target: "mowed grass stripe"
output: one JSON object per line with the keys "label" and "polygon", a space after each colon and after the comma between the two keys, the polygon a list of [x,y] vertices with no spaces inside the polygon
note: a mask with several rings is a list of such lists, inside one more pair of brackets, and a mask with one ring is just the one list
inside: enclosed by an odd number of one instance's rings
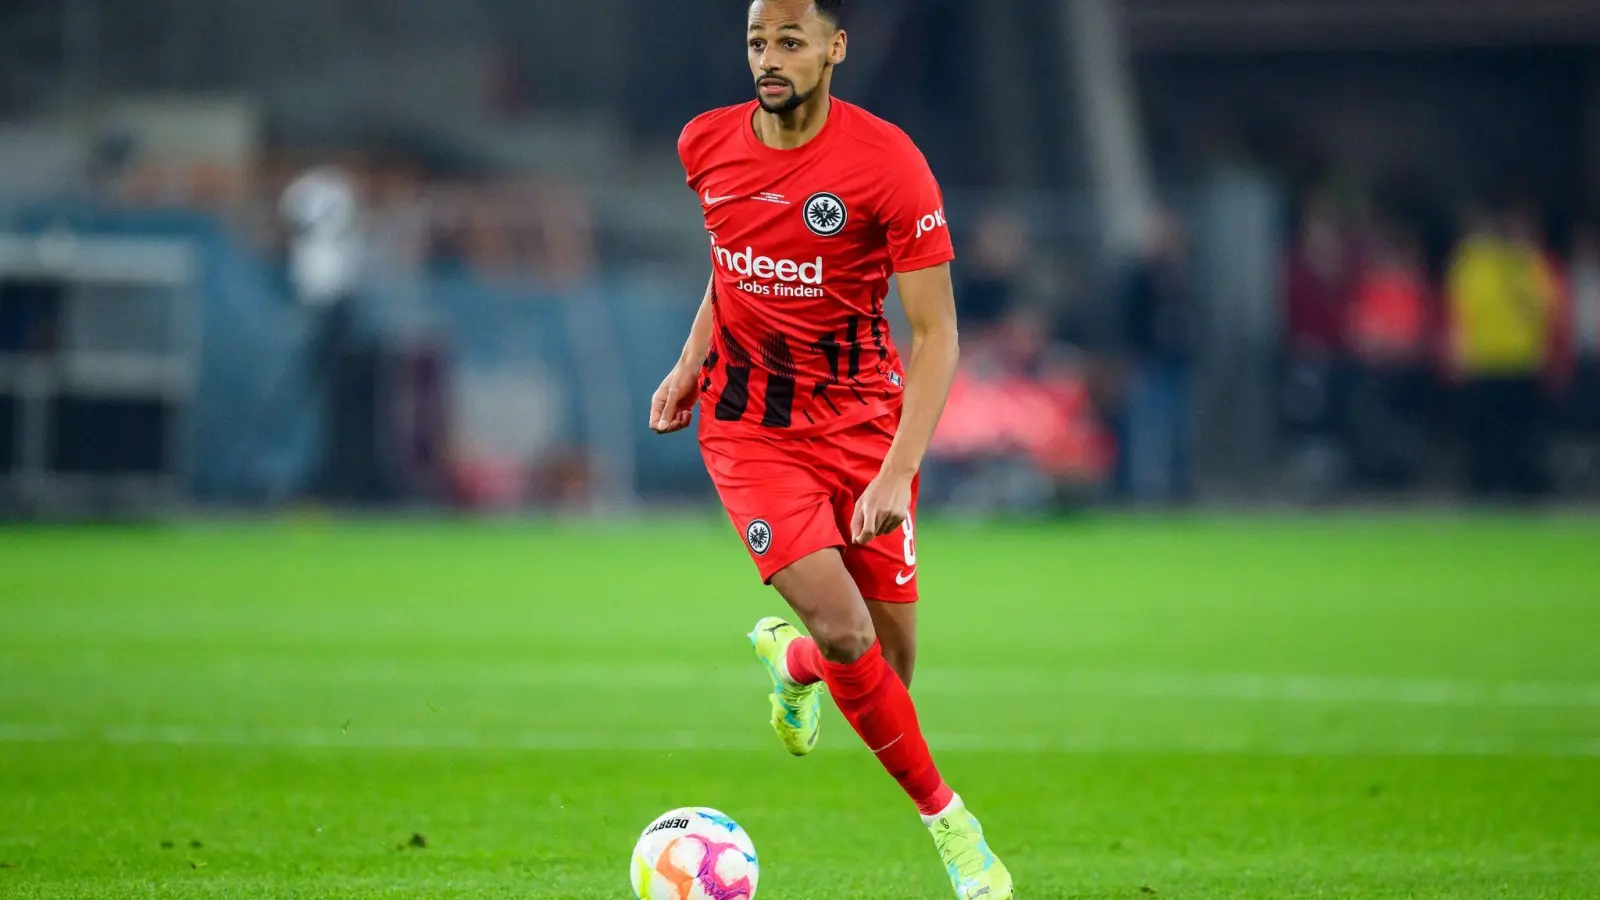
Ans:
{"label": "mowed grass stripe", "polygon": [[[98,743],[139,746],[237,746],[288,749],[558,751],[642,752],[711,751],[772,753],[774,742],[759,736],[721,735],[692,731],[668,732],[628,731],[603,732],[466,730],[451,728],[430,729],[293,727],[245,725],[118,725],[84,728],[52,724],[0,723],[0,744]],[[1015,734],[991,735],[930,733],[926,736],[933,749],[950,752],[1105,754],[1221,754],[1317,757],[1355,755],[1390,756],[1600,757],[1600,740],[1522,741],[1496,736],[1333,737],[1265,739],[1211,735],[1121,736],[1099,735],[1072,737]],[[857,752],[861,749],[846,737],[844,742],[819,747],[816,752]]]}

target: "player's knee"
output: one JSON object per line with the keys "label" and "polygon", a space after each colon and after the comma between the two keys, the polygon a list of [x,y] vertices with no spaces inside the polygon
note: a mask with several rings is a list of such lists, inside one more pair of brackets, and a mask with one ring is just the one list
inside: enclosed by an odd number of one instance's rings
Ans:
{"label": "player's knee", "polygon": [[856,662],[869,652],[876,640],[876,636],[870,623],[843,622],[839,623],[815,623],[810,631],[824,660],[839,665],[846,665]]}

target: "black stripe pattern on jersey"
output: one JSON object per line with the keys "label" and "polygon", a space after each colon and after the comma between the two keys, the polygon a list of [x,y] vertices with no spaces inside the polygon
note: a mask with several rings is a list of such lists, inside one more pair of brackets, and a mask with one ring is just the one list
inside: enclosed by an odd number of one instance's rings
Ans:
{"label": "black stripe pattern on jersey", "polygon": [[840,411],[828,395],[829,389],[838,383],[840,359],[842,348],[834,333],[830,332],[817,340],[812,346],[822,354],[827,364],[830,373],[828,379],[819,382],[814,386],[812,394],[814,400],[819,399],[826,403],[836,416]]}
{"label": "black stripe pattern on jersey", "polygon": [[[871,322],[871,329],[874,343],[878,352],[880,367],[887,365],[888,355],[884,330],[884,320],[881,314],[881,304],[880,313],[874,316]],[[894,395],[886,388],[883,392],[883,399],[890,399]]]}
{"label": "black stripe pattern on jersey", "polygon": [[[835,416],[843,413],[829,391],[841,386],[862,405],[870,404],[860,387],[866,341],[862,340],[860,314],[847,318],[844,333],[828,332],[809,346],[822,355],[829,375],[812,387],[811,398],[822,402]],[[771,428],[790,428],[793,423],[798,371],[789,343],[783,334],[773,331],[766,335],[760,348],[762,366],[767,373],[761,426]],[[706,361],[707,376],[702,389],[709,390],[712,376],[719,362],[724,362],[725,383],[713,412],[718,421],[737,421],[743,418],[750,405],[751,379],[755,364],[751,353],[741,345],[727,327],[719,329],[725,361],[713,349]],[[889,359],[881,298],[874,303],[872,315],[868,317],[871,343],[878,353],[880,366]],[[809,425],[817,421],[808,409],[799,412]],[[883,398],[892,398],[894,393],[885,389]]]}
{"label": "black stripe pattern on jersey", "polygon": [[871,322],[871,331],[874,344],[877,350],[880,363],[886,363],[888,359],[888,353],[885,336],[884,321],[880,304],[875,310]]}
{"label": "black stripe pattern on jersey", "polygon": [[749,404],[749,383],[751,372],[751,356],[738,342],[727,328],[723,327],[721,331],[722,343],[728,357],[725,369],[726,380],[714,411],[714,418],[719,421],[736,421],[742,418]]}
{"label": "black stripe pattern on jersey", "polygon": [[774,428],[788,428],[792,423],[792,415],[796,384],[796,366],[785,336],[777,332],[769,332],[762,346],[763,361],[769,373],[762,422],[762,426]]}
{"label": "black stripe pattern on jersey", "polygon": [[710,390],[713,382],[713,375],[720,357],[714,348],[709,351],[702,365],[702,378],[700,389],[703,393]]}
{"label": "black stripe pattern on jersey", "polygon": [[860,316],[852,315],[848,320],[847,325],[848,341],[850,347],[848,377],[852,382],[857,381],[860,376],[862,348],[859,339]]}
{"label": "black stripe pattern on jersey", "polygon": [[848,373],[849,389],[859,403],[865,406],[868,402],[858,389],[862,350],[859,333],[860,329],[860,317],[852,314],[847,321],[847,340],[850,348]]}

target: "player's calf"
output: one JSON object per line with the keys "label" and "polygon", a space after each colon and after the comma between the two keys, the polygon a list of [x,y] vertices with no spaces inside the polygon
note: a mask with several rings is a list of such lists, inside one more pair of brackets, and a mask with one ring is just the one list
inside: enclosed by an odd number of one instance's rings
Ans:
{"label": "player's calf", "polygon": [[892,648],[885,642],[882,646],[882,651],[886,662],[890,668],[905,686],[909,689],[914,671],[914,654],[908,653],[902,648]]}
{"label": "player's calf", "polygon": [[911,687],[916,655],[915,624],[916,607],[914,603],[881,601],[870,599],[866,601],[885,659],[907,688]]}

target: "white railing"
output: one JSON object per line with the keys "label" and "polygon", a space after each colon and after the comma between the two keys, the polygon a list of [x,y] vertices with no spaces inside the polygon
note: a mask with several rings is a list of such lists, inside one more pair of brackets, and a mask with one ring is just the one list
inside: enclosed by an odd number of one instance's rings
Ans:
{"label": "white railing", "polygon": [[[200,332],[194,289],[199,270],[191,248],[182,241],[85,237],[0,235],[0,282],[50,285],[59,298],[56,323],[60,333],[55,345],[39,352],[0,352],[0,394],[14,411],[11,446],[0,448],[12,464],[0,469],[0,493],[27,509],[56,513],[109,499],[119,506],[149,509],[176,506],[186,497],[191,469],[191,407],[197,387]],[[85,433],[58,422],[67,404],[80,403],[92,409],[110,399],[155,402],[164,409],[156,466],[122,466],[113,459],[128,448],[81,447]],[[108,465],[75,465],[90,456]]]}

